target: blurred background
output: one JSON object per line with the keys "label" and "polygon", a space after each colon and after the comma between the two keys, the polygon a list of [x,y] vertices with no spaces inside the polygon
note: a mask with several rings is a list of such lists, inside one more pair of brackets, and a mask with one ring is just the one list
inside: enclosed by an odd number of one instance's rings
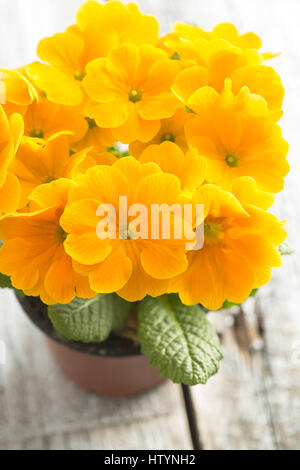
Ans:
{"label": "blurred background", "polygon": [[[285,139],[290,143],[291,172],[286,181],[286,188],[278,197],[273,210],[282,218],[288,221],[289,240],[296,250],[295,254],[285,259],[283,269],[274,272],[273,281],[261,290],[257,297],[246,302],[244,306],[230,311],[210,315],[222,338],[224,358],[219,375],[211,379],[207,385],[188,388],[168,383],[150,393],[131,399],[115,400],[100,398],[77,389],[63,378],[50,357],[40,334],[24,317],[11,292],[4,290],[0,291],[0,347],[2,351],[0,365],[0,448],[5,449],[282,449],[300,449],[300,269],[299,265],[300,193],[300,145],[299,141],[300,105],[299,73],[300,69],[299,32],[300,2],[295,0],[136,0],[144,13],[153,14],[159,19],[162,33],[166,33],[175,21],[195,23],[208,31],[220,22],[233,22],[241,33],[253,31],[263,39],[263,51],[283,52],[279,57],[269,62],[280,74],[286,90],[285,114],[280,122]],[[0,68],[12,68],[37,60],[36,47],[41,38],[63,30],[74,21],[76,10],[83,2],[79,0],[0,0]]]}

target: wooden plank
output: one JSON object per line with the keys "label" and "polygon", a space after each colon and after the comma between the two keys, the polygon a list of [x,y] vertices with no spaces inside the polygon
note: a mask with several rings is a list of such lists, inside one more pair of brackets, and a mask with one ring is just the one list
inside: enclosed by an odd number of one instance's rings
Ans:
{"label": "wooden plank", "polygon": [[[292,171],[286,182],[286,189],[277,198],[274,210],[280,217],[288,220],[289,241],[295,246],[297,253],[285,260],[283,268],[274,272],[273,279],[269,285],[261,289],[257,299],[246,303],[237,316],[227,320],[222,313],[214,314],[214,320],[222,333],[225,358],[218,376],[210,380],[206,387],[195,387],[190,390],[194,406],[199,435],[203,448],[222,449],[300,449],[300,401],[299,397],[300,379],[299,343],[300,335],[299,307],[300,303],[299,281],[300,277],[300,242],[299,238],[300,222],[298,203],[300,197],[299,176],[300,167],[299,156],[300,149],[298,133],[299,111],[299,90],[295,81],[299,71],[300,61],[298,46],[300,39],[297,21],[300,10],[299,2],[264,1],[240,2],[231,0],[228,4],[232,20],[248,30],[256,30],[266,41],[266,50],[283,50],[283,55],[273,63],[281,75],[286,88],[285,115],[281,122],[284,135],[291,145],[289,159],[292,165]],[[232,321],[232,325],[228,325],[227,321]]]}
{"label": "wooden plank", "polygon": [[211,315],[213,322],[222,336],[222,343],[224,358],[219,373],[214,377],[210,379],[207,385],[189,388],[193,403],[199,434],[198,439],[203,450],[222,449],[226,450],[233,449],[239,450],[252,449],[275,449],[275,444],[265,396],[265,390],[263,378],[263,359],[260,351],[249,352],[249,338],[246,333],[242,312],[240,310],[234,317],[227,312],[221,312]]}

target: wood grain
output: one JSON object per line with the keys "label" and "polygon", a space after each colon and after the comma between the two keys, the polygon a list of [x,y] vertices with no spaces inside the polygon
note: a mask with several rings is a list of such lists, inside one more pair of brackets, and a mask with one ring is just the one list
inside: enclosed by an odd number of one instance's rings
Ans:
{"label": "wood grain", "polygon": [[[223,21],[234,22],[242,32],[253,30],[264,39],[265,50],[283,51],[282,55],[271,63],[281,74],[286,89],[285,114],[281,122],[283,133],[291,147],[289,159],[292,167],[284,192],[278,196],[274,211],[288,222],[289,239],[296,249],[296,254],[284,260],[283,269],[275,271],[273,281],[261,291],[256,299],[252,299],[235,312],[226,312],[209,315],[221,334],[225,356],[219,375],[211,379],[207,385],[194,387],[189,390],[196,428],[194,439],[202,449],[300,449],[300,292],[299,288],[300,272],[300,203],[300,145],[299,141],[300,103],[299,73],[300,67],[300,32],[299,27],[300,5],[298,0],[211,0],[207,3],[196,0],[137,0],[144,11],[159,17],[162,32],[168,31],[169,25],[179,21],[196,23],[208,29]],[[54,390],[49,391],[36,387],[35,376],[28,373],[28,360],[35,368],[36,373],[41,373],[36,350],[21,336],[25,334],[18,330],[18,323],[4,322],[3,318],[14,312],[17,306],[9,293],[2,291],[0,301],[0,340],[10,337],[13,360],[7,368],[0,365],[0,429],[4,422],[10,422],[11,430],[32,430],[21,438],[3,442],[2,448],[29,449],[155,449],[190,448],[192,444],[184,404],[180,387],[169,384],[155,391],[146,398],[117,403],[97,401],[97,407],[87,393],[81,402],[75,390],[55,371],[51,381]],[[82,0],[0,0],[0,67],[14,67],[36,60],[36,47],[40,38],[62,30],[74,20],[75,12]],[[89,402],[89,407],[94,406],[99,420],[92,427],[80,426],[80,410],[76,427],[53,428],[60,412],[68,419],[63,400],[76,410],[80,403]],[[45,406],[52,410],[52,422],[45,422],[39,408]],[[17,333],[13,338],[7,329],[14,326]],[[61,405],[55,404],[57,393],[62,395]],[[138,407],[146,407],[150,413],[143,414]],[[101,422],[108,409],[108,417],[105,423]],[[50,359],[44,350],[45,362]],[[46,404],[41,393],[46,393]],[[35,335],[31,329],[27,334]],[[30,425],[26,424],[33,415]]]}
{"label": "wood grain", "polygon": [[286,189],[278,196],[274,209],[275,213],[288,222],[289,240],[296,249],[296,254],[285,259],[282,268],[274,271],[273,279],[268,286],[262,288],[257,298],[246,303],[236,317],[214,315],[214,320],[223,337],[224,359],[219,375],[212,379],[206,387],[194,387],[191,392],[198,425],[199,439],[204,449],[300,449],[300,400],[299,396],[300,382],[300,293],[299,289],[300,273],[300,218],[299,211],[300,189],[299,183],[300,165],[299,155],[300,151],[298,123],[300,118],[299,105],[299,85],[298,74],[300,63],[299,44],[300,36],[297,20],[300,10],[299,2],[263,1],[240,2],[231,0],[228,4],[232,20],[243,27],[257,31],[265,41],[267,50],[283,51],[283,55],[271,63],[281,74],[286,89],[285,114],[281,122],[284,137],[290,142],[289,160],[292,170],[286,181]]}

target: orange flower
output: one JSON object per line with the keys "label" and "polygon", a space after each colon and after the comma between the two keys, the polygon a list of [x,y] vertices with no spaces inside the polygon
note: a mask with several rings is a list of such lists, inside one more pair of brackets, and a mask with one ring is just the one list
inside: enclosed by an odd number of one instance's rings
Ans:
{"label": "orange flower", "polygon": [[115,208],[117,221],[124,212],[119,206],[119,196],[127,196],[128,209],[135,203],[142,204],[148,209],[148,214],[141,214],[141,223],[148,223],[148,231],[152,230],[151,223],[151,204],[181,204],[183,197],[179,179],[173,175],[163,173],[155,163],[142,164],[130,156],[117,161],[113,166],[99,166],[89,169],[78,185],[71,191],[69,203],[61,220],[62,227],[69,234],[65,243],[66,252],[75,260],[74,267],[78,272],[87,275],[92,289],[100,293],[110,293],[115,292],[128,301],[142,300],[146,295],[157,296],[165,293],[171,277],[184,271],[187,266],[185,251],[186,240],[175,239],[172,225],[170,239],[152,239],[138,238],[139,227],[133,224],[134,220],[129,213],[128,224],[124,222],[117,223],[116,231],[122,234],[114,239],[97,236],[97,227],[102,219],[96,215],[101,204],[110,204]]}
{"label": "orange flower", "polygon": [[[92,58],[105,56],[116,44],[108,31],[96,37],[92,36],[88,42],[85,38],[73,31],[66,31],[41,40],[38,47],[38,54],[40,58],[49,64],[36,63],[29,65],[26,69],[29,76],[33,81],[36,86],[46,94],[49,101],[68,106],[79,106],[82,102],[84,98],[84,91],[82,87],[82,81],[85,75],[86,66]],[[91,52],[90,44],[97,39],[97,51],[94,56]]]}
{"label": "orange flower", "polygon": [[71,154],[86,149],[91,148],[86,157],[77,167],[77,171],[80,173],[85,173],[88,168],[97,165],[111,165],[118,159],[112,152],[115,142],[112,132],[108,129],[99,128],[93,119],[86,118],[89,128],[82,140],[72,144]]}
{"label": "orange flower", "polygon": [[243,86],[247,86],[253,94],[260,95],[265,98],[271,110],[281,110],[285,92],[285,91],[280,78],[277,72],[272,67],[263,65],[248,65],[240,68],[234,71],[231,77],[232,83],[232,88],[234,93],[237,93]]}
{"label": "orange flower", "polygon": [[223,92],[220,96],[211,87],[203,87],[194,93],[188,101],[188,106],[198,114],[186,123],[186,135],[188,143],[193,147],[197,148],[199,154],[207,159],[207,182],[218,184],[223,188],[230,190],[234,179],[241,176],[250,176],[255,179],[260,189],[274,193],[279,192],[284,187],[284,178],[289,171],[289,167],[286,157],[288,150],[288,145],[281,135],[281,129],[273,120],[273,114],[269,112],[263,99],[249,93],[248,89],[243,89],[238,97],[232,94],[228,81]]}
{"label": "orange flower", "polygon": [[63,105],[76,106],[81,104],[84,98],[84,92],[82,88],[82,81],[86,72],[86,67],[89,62],[97,58],[104,57],[113,49],[118,47],[122,42],[132,42],[137,44],[148,43],[155,43],[158,38],[158,24],[154,17],[142,15],[135,4],[124,5],[120,2],[110,2],[105,5],[101,5],[97,2],[91,1],[85,3],[80,9],[77,15],[77,25],[73,25],[65,32],[56,34],[40,41],[38,48],[38,56],[49,65],[38,63],[32,64],[27,68],[27,72],[38,88],[46,93],[49,101]]}
{"label": "orange flower", "polygon": [[68,303],[72,301],[75,296],[86,298],[94,297],[95,293],[89,287],[88,279],[74,272],[71,259],[64,251],[64,242],[67,235],[63,230],[60,224],[60,219],[67,201],[68,192],[73,183],[69,180],[62,179],[39,187],[31,194],[31,201],[40,209],[32,213],[11,215],[0,219],[0,235],[4,243],[0,250],[0,272],[11,277],[12,283],[15,288],[23,290],[26,295],[33,296],[40,296],[42,301],[47,304]]}
{"label": "orange flower", "polygon": [[[174,27],[174,33],[168,34],[162,39],[166,45],[170,42],[170,45],[178,43],[179,44],[188,42],[192,42],[198,39],[213,40],[222,39],[243,50],[259,50],[262,46],[262,41],[255,33],[251,32],[240,34],[234,25],[230,23],[221,23],[215,26],[213,30],[210,32],[204,30],[195,25],[177,23]],[[261,53],[262,60],[267,60],[275,57],[278,55],[270,52]]]}
{"label": "orange flower", "polygon": [[95,151],[102,152],[113,146],[115,142],[112,132],[108,129],[99,128],[96,123],[93,119],[86,118],[85,120],[88,125],[88,129],[83,138],[72,145],[72,149],[76,150],[80,150],[87,147],[94,147]]}
{"label": "orange flower", "polygon": [[85,174],[88,169],[98,165],[111,165],[117,161],[118,156],[114,155],[113,150],[112,152],[104,147],[102,151],[97,150],[90,150],[86,156],[76,168],[76,173],[81,174]]}
{"label": "orange flower", "polygon": [[158,133],[147,143],[136,141],[130,144],[130,152],[134,157],[139,158],[142,152],[150,145],[154,144],[158,145],[166,141],[174,142],[185,152],[188,148],[187,144],[184,130],[184,126],[187,120],[192,116],[183,109],[178,109],[175,113],[173,117],[166,119],[161,120],[161,127]]}
{"label": "orange flower", "polygon": [[35,102],[28,106],[23,114],[24,118],[25,131],[24,134],[29,137],[48,140],[47,139],[64,131],[68,131],[72,133],[69,137],[70,142],[77,142],[84,137],[88,130],[88,123],[81,115],[72,108],[66,107],[51,103],[46,99],[42,98],[37,102]]}
{"label": "orange flower", "polygon": [[11,116],[11,114],[16,113],[23,115],[27,106],[31,104],[34,100],[38,99],[38,93],[34,87],[23,72],[23,67],[19,70],[12,70],[0,69],[0,86],[2,82],[4,86],[0,88],[0,100],[3,94],[4,102],[3,107],[7,116]]}
{"label": "orange flower", "polygon": [[12,114],[8,121],[6,114],[0,104],[0,214],[16,210],[19,203],[20,195],[20,185],[18,179],[10,172],[10,167],[13,160],[23,134],[23,121],[21,116],[17,114]]}
{"label": "orange flower", "polygon": [[[253,289],[260,287],[269,281],[271,276],[271,267],[281,266],[281,258],[277,246],[286,238],[286,232],[276,217],[257,207],[252,205],[253,199],[257,199],[257,193],[252,194],[253,186],[253,181],[246,178],[243,182],[245,186],[243,205],[230,193],[223,190],[216,186],[207,184],[201,187],[195,194],[193,200],[194,204],[204,204],[205,211],[204,228],[204,246],[201,250],[189,252],[189,266],[187,270],[171,282],[171,292],[179,292],[183,304],[189,305],[200,303],[209,309],[215,310],[221,308],[225,300],[237,303],[243,302],[250,294]],[[248,193],[248,204],[246,201]]]}
{"label": "orange flower", "polygon": [[182,150],[175,144],[171,142],[165,142],[160,145],[150,145],[145,149],[140,158],[140,162],[144,163],[151,162],[157,163],[164,172],[174,174],[181,180],[182,188],[185,192],[187,196],[191,196],[194,191],[201,186],[205,179],[206,173],[206,160],[200,156],[195,149],[190,149],[184,154]]}
{"label": "orange flower", "polygon": [[197,39],[191,42],[187,41],[168,41],[169,46],[178,53],[180,58],[194,60],[196,64],[194,67],[186,68],[180,72],[175,83],[175,87],[177,82],[181,84],[185,83],[186,87],[192,88],[191,93],[202,86],[209,85],[220,92],[224,85],[224,80],[231,77],[234,71],[245,66],[255,66],[260,65],[262,61],[262,57],[260,53],[254,49],[248,50],[243,50],[222,39],[207,40],[205,39]]}
{"label": "orange flower", "polygon": [[138,47],[132,44],[124,44],[119,49],[112,51],[106,59],[98,59],[88,64],[87,69],[87,75],[84,81],[84,87],[90,99],[85,108],[85,114],[94,119],[99,127],[112,128],[115,138],[125,143],[130,143],[137,139],[146,142],[150,140],[159,132],[161,119],[170,118],[181,105],[171,92],[170,88],[178,71],[178,62],[167,59],[167,54],[161,50],[148,45]]}
{"label": "orange flower", "polygon": [[11,172],[17,177],[21,184],[21,199],[19,208],[23,209],[27,202],[28,197],[37,186],[48,183],[60,178],[74,178],[78,173],[78,166],[85,159],[87,152],[91,149],[86,149],[71,156],[69,152],[69,144],[67,135],[58,135],[44,143],[37,143],[32,139],[28,138],[24,138],[14,160],[11,165]]}
{"label": "orange flower", "polygon": [[[185,69],[177,75],[172,88],[173,92],[186,104],[193,93],[203,86],[209,85],[217,91],[221,92],[224,86],[224,80],[230,77],[232,84],[232,89],[236,95],[245,85],[250,89],[251,93],[262,96],[266,101],[270,110],[276,110],[278,120],[282,114],[281,109],[284,96],[284,90],[279,76],[273,68],[259,64],[248,65],[240,62],[238,66],[228,70],[224,67],[216,65],[215,72],[217,76],[213,77],[210,70],[202,66],[196,66]],[[224,59],[226,65],[227,62],[226,55]]]}
{"label": "orange flower", "polygon": [[77,14],[77,24],[81,31],[86,31],[93,26],[97,32],[101,31],[101,35],[104,35],[103,31],[113,31],[118,39],[119,43],[131,43],[139,45],[144,44],[155,44],[158,39],[159,26],[157,21],[154,17],[142,14],[139,10],[137,5],[132,3],[125,5],[119,1],[110,1],[103,5],[96,1],[88,1],[82,5]]}
{"label": "orange flower", "polygon": [[211,33],[204,30],[195,25],[177,23],[174,27],[175,36],[189,41],[193,41],[197,39],[205,39],[210,40],[219,39],[223,39],[240,48],[241,49],[254,49],[258,50],[262,47],[262,43],[259,37],[255,33],[251,32],[246,33],[240,35],[238,31],[234,25],[230,23],[221,23],[215,26]]}

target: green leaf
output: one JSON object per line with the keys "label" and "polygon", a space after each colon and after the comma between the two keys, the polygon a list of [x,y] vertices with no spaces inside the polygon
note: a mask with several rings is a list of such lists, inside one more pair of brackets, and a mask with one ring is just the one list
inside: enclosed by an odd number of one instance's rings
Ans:
{"label": "green leaf", "polygon": [[290,255],[294,253],[295,251],[293,247],[288,243],[290,242],[284,241],[278,248],[278,249],[281,255]]}
{"label": "green leaf", "polygon": [[0,288],[12,288],[11,280],[10,277],[9,277],[5,275],[0,273]]}
{"label": "green leaf", "polygon": [[58,304],[48,307],[48,311],[49,317],[56,330],[67,340],[81,341],[86,343],[95,342],[101,342],[107,339],[111,332],[123,328],[127,323],[132,305],[115,294],[109,294],[107,295],[101,294],[91,299],[84,299],[76,298],[70,303],[66,305]]}
{"label": "green leaf", "polygon": [[157,367],[160,374],[176,383],[182,383],[189,385],[203,384],[218,371],[219,362],[222,358],[219,339],[213,327],[208,321],[205,314],[199,305],[187,306],[182,304],[177,295],[173,294],[155,298],[147,297],[139,304],[139,326],[138,337],[142,347],[142,352],[149,356],[151,364]]}

